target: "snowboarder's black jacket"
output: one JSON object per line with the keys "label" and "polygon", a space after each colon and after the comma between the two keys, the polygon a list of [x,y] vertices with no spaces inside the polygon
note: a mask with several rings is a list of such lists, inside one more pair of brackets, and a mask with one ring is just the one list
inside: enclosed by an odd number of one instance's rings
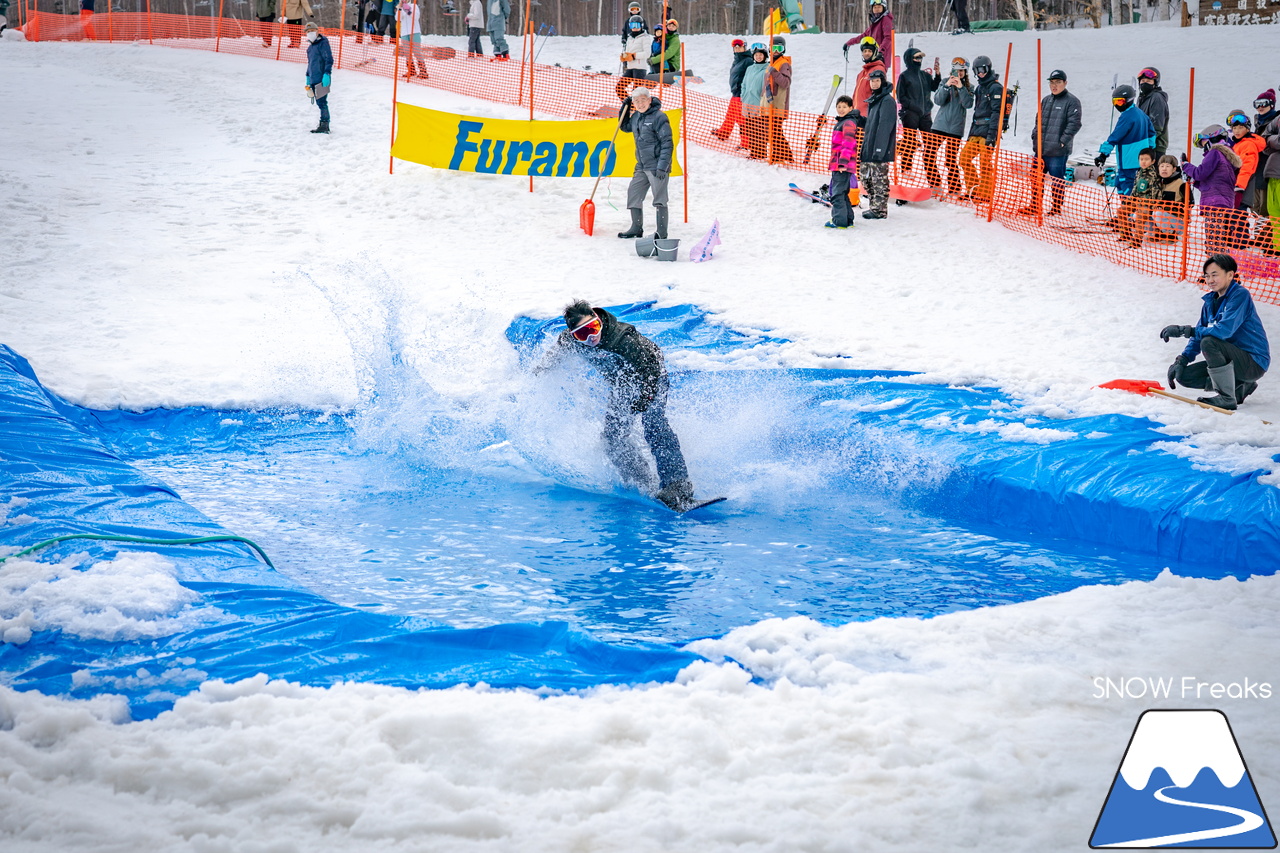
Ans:
{"label": "snowboarder's black jacket", "polygon": [[742,82],[746,69],[754,63],[753,54],[744,51],[735,54],[729,77],[730,88],[732,97],[741,97]]}
{"label": "snowboarder's black jacket", "polygon": [[899,76],[896,89],[897,99],[904,114],[911,113],[917,118],[931,114],[933,102],[932,95],[939,87],[942,78],[923,69],[918,59],[912,61],[916,52],[916,48],[910,48],[903,54],[905,69]]}
{"label": "snowboarder's black jacket", "polygon": [[594,312],[602,321],[601,343],[595,347],[576,341],[568,330],[562,332],[557,340],[561,352],[573,351],[582,356],[595,366],[609,383],[614,394],[634,401],[633,411],[642,411],[665,390],[667,378],[664,360],[660,349],[654,342],[640,334],[633,325],[622,321],[605,309],[595,307]]}
{"label": "snowboarder's black jacket", "polygon": [[862,163],[888,163],[894,160],[896,150],[897,104],[892,95],[892,83],[886,79],[878,90],[867,99],[867,114],[854,119],[863,130],[863,138],[858,160]]}

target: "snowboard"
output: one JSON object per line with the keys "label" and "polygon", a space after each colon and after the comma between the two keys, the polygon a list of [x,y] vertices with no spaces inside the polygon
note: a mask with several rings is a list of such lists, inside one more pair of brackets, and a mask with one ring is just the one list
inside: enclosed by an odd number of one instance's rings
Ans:
{"label": "snowboard", "polygon": [[799,196],[806,198],[814,203],[820,203],[827,207],[832,207],[830,200],[824,198],[817,193],[808,191],[803,189],[794,183],[789,183],[790,191]]}
{"label": "snowboard", "polygon": [[[668,86],[679,85],[681,75],[677,72],[666,72],[661,75],[661,80],[662,84]],[[690,84],[700,84],[706,82],[700,77],[695,75],[687,69],[684,75],[686,82]],[[651,83],[655,83],[659,81],[659,75],[655,72],[649,72],[645,78]]]}
{"label": "snowboard", "polygon": [[687,513],[693,511],[722,502],[727,500],[727,497],[723,496],[697,501],[682,509],[674,511],[682,515]]}

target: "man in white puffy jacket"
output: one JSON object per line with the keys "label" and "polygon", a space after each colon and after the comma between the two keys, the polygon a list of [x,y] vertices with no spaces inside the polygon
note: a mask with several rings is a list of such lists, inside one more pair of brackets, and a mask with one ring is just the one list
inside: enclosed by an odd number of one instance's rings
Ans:
{"label": "man in white puffy jacket", "polygon": [[509,50],[505,35],[506,22],[510,14],[510,6],[508,0],[488,0],[488,19],[487,26],[494,54],[489,61],[509,61]]}
{"label": "man in white puffy jacket", "polygon": [[483,52],[480,40],[484,27],[483,0],[470,0],[469,9],[464,21],[468,29],[468,58],[476,58],[483,57]]}

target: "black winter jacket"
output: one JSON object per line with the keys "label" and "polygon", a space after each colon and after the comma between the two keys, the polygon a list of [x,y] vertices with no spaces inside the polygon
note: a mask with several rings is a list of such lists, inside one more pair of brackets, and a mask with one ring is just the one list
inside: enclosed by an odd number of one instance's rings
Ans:
{"label": "black winter jacket", "polygon": [[667,377],[663,355],[659,347],[651,340],[640,334],[633,325],[621,321],[606,309],[594,308],[602,323],[601,339],[598,346],[593,347],[577,341],[568,330],[562,332],[556,341],[562,352],[574,352],[583,357],[596,368],[611,386],[611,394],[638,403],[641,411],[666,392]]}
{"label": "black winter jacket", "polygon": [[1164,153],[1168,147],[1168,130],[1169,114],[1167,93],[1157,86],[1148,92],[1140,94],[1137,103],[1139,107],[1149,118],[1156,132],[1156,142],[1155,147],[1158,153]]}
{"label": "black winter jacket", "polygon": [[746,70],[754,61],[752,55],[744,51],[735,54],[729,77],[729,84],[732,97],[741,97],[742,81]]}
{"label": "black winter jacket", "polygon": [[994,146],[1001,133],[1003,118],[999,116],[1003,89],[996,72],[992,71],[987,74],[986,78],[978,82],[974,95],[974,106],[969,137],[983,137],[989,146]]}
{"label": "black winter jacket", "polygon": [[899,75],[896,92],[902,113],[910,113],[917,117],[930,115],[933,103],[932,94],[937,91],[942,79],[940,75],[935,75],[921,68],[920,62],[911,62],[909,58],[916,53],[916,48],[909,48],[903,56],[904,62],[904,71]]}
{"label": "black winter jacket", "polygon": [[1043,98],[1040,109],[1040,127],[1033,129],[1032,147],[1034,151],[1040,146],[1042,132],[1044,151],[1041,156],[1045,158],[1069,156],[1073,150],[1073,142],[1082,125],[1082,106],[1078,98],[1065,89],[1059,96],[1051,94]]}
{"label": "black winter jacket", "polygon": [[886,79],[880,89],[876,91],[868,98],[866,115],[855,119],[863,131],[863,138],[859,153],[859,162],[872,163],[886,163],[894,160],[896,150],[897,104],[892,95],[892,84]]}
{"label": "black winter jacket", "polygon": [[652,98],[650,106],[645,112],[640,114],[630,111],[622,122],[621,130],[634,134],[637,167],[646,171],[655,171],[670,172],[673,149],[673,137],[668,117],[662,112],[660,99]]}

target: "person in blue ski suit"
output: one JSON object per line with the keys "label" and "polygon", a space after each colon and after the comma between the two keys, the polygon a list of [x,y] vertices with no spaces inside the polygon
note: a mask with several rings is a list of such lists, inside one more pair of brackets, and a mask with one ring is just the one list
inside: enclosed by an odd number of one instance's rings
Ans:
{"label": "person in blue ski suit", "polygon": [[[1256,388],[1258,380],[1266,373],[1270,360],[1268,339],[1249,292],[1236,277],[1237,265],[1233,257],[1225,254],[1214,254],[1203,265],[1205,283],[1211,290],[1204,296],[1200,318],[1196,326],[1167,325],[1159,334],[1166,343],[1170,338],[1187,337],[1190,341],[1168,369],[1168,385],[1172,389],[1179,383],[1186,387],[1213,390],[1216,395],[1198,398],[1200,402],[1234,411]],[[1204,361],[1192,361],[1201,353]]]}
{"label": "person in blue ski suit", "polygon": [[1156,135],[1154,127],[1145,113],[1134,106],[1137,94],[1133,87],[1126,84],[1114,88],[1112,99],[1113,105],[1120,115],[1116,125],[1107,139],[1100,147],[1095,163],[1099,168],[1103,167],[1109,154],[1115,149],[1117,158],[1117,176],[1116,187],[1119,194],[1126,195],[1131,193],[1137,171],[1140,166],[1138,159],[1142,149],[1155,147]]}
{"label": "person in blue ski suit", "polygon": [[509,61],[509,47],[505,37],[506,26],[511,10],[508,0],[491,0],[488,4],[488,11],[487,28],[491,43],[491,51],[493,55],[489,61]]}
{"label": "person in blue ski suit", "polygon": [[319,125],[311,133],[330,133],[330,114],[327,101],[333,66],[333,55],[328,39],[320,33],[317,23],[311,22],[306,25],[304,37],[308,43],[307,54],[306,86],[320,111]]}

